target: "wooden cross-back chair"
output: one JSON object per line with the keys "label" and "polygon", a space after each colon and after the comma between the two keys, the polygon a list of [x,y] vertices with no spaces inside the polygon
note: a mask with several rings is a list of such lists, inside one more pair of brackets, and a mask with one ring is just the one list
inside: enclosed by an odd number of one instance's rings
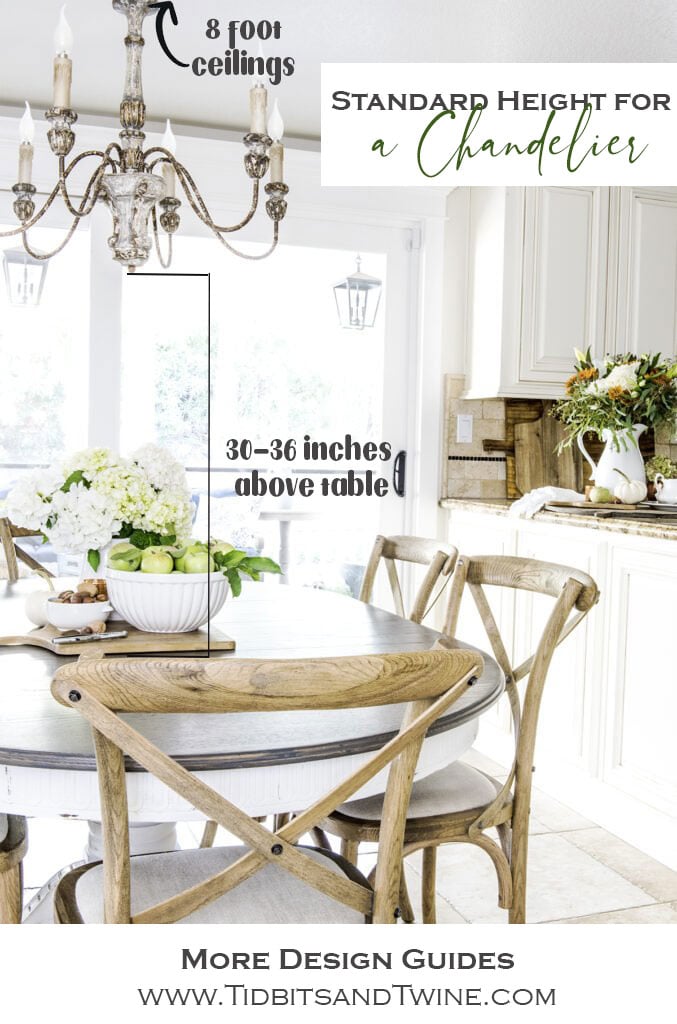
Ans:
{"label": "wooden cross-back chair", "polygon": [[26,819],[20,816],[0,814],[0,924],[17,924],[21,921],[23,889],[22,885],[22,863],[27,851],[27,840]]}
{"label": "wooden cross-back chair", "polygon": [[[375,540],[364,574],[358,599],[365,603],[371,603],[375,581],[380,564],[384,563],[387,572],[396,613],[402,617],[407,617],[396,562],[428,566],[427,571],[418,589],[408,619],[420,623],[436,601],[446,581],[453,570],[458,552],[454,546],[436,540],[407,536],[394,536],[386,537],[379,535]],[[207,821],[201,839],[201,847],[212,846],[217,834],[217,824],[213,821]],[[328,842],[317,829],[312,833],[317,843],[328,847]],[[286,823],[290,814],[277,814],[274,827]],[[441,583],[434,598],[433,594],[439,581]]]}
{"label": "wooden cross-back chair", "polygon": [[[386,537],[378,535],[376,539],[366,567],[358,600],[370,603],[379,566],[383,561],[387,572],[396,613],[420,624],[430,607],[433,591],[441,578],[449,576],[454,568],[458,552],[453,546],[437,540],[407,536],[394,536]],[[427,572],[418,589],[408,617],[405,609],[401,585],[397,570],[396,562],[428,566]]]}
{"label": "wooden cross-back chair", "polygon": [[[509,910],[509,923],[524,923],[526,912],[526,888],[529,816],[536,731],[544,685],[555,649],[572,632],[598,600],[599,594],[594,579],[577,569],[532,559],[506,556],[458,557],[447,609],[445,635],[455,636],[462,597],[469,591],[479,612],[494,655],[504,673],[512,717],[515,742],[515,756],[506,781],[502,784],[461,761],[456,763],[413,784],[404,838],[404,856],[423,849],[422,908],[424,923],[435,923],[436,852],[438,845],[457,842],[476,844],[490,856],[497,874],[499,886],[499,906]],[[488,586],[538,593],[556,599],[533,655],[513,668],[485,591]],[[321,823],[324,830],[342,838],[342,854],[355,863],[360,841],[377,842],[382,818],[382,801],[377,796],[346,803]],[[500,845],[485,833],[490,827],[498,830]],[[528,680],[521,700],[517,685],[524,677]],[[407,900],[405,919],[414,919]]]}
{"label": "wooden cross-back chair", "polygon": [[[396,922],[398,910],[403,830],[412,775],[426,730],[466,689],[483,670],[481,655],[442,644],[431,651],[295,661],[102,659],[87,658],[58,670],[51,686],[56,700],[83,715],[93,729],[100,789],[104,848],[103,864],[84,865],[64,876],[55,891],[55,915],[58,923],[172,923],[185,918],[192,922]],[[364,707],[405,702],[401,730],[333,789],[274,833],[227,800],[140,734],[117,713],[208,713],[290,711]],[[130,858],[124,753],[198,809],[239,838],[245,846],[200,849]],[[374,888],[337,854],[295,845],[322,818],[390,763],[377,873]]]}
{"label": "wooden cross-back chair", "polygon": [[17,527],[7,518],[0,518],[0,539],[6,560],[9,582],[16,582],[19,578],[19,570],[18,561],[21,561],[30,568],[44,575],[53,577],[52,573],[14,542],[18,538],[39,536],[39,531]]}

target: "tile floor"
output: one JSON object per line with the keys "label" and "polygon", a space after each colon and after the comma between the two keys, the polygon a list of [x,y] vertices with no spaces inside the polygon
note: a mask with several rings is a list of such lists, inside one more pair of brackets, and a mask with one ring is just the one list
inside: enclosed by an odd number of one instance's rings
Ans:
{"label": "tile floor", "polygon": [[[677,923],[677,873],[656,861],[545,794],[533,792],[529,870],[528,920],[533,923],[616,923]],[[499,923],[507,921],[507,913],[495,907],[496,880],[488,857],[477,848],[461,844],[438,851],[438,923]],[[77,821],[47,819],[30,821],[30,848],[25,863],[26,903],[47,879],[66,864],[80,859],[86,842],[87,824]],[[407,864],[409,888],[415,910],[420,889],[419,860],[415,855]],[[180,825],[178,842],[185,847],[197,846],[200,827]],[[373,850],[366,850],[360,859],[360,867],[368,872],[374,860]],[[486,769],[497,768],[482,758],[480,765]],[[228,840],[219,836],[216,843]]]}

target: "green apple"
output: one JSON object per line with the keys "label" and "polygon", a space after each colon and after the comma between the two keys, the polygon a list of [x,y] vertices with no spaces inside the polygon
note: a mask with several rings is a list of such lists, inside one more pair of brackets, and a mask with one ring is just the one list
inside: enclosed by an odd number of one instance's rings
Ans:
{"label": "green apple", "polygon": [[589,494],[589,499],[591,503],[601,504],[614,502],[614,497],[610,490],[604,487],[598,486],[591,487]]}
{"label": "green apple", "polygon": [[206,550],[190,551],[189,549],[183,559],[184,572],[191,574],[212,572],[215,571],[215,563],[213,558]]}
{"label": "green apple", "polygon": [[[203,542],[192,538],[187,545],[180,549],[176,549],[174,553],[174,565],[175,569],[181,572],[189,572],[186,568],[186,557],[189,555],[202,554],[206,554],[208,550],[207,545]],[[191,570],[194,572],[203,570]]]}
{"label": "green apple", "polygon": [[149,547],[143,553],[141,561],[141,571],[145,573],[158,574],[167,574],[172,573],[174,566],[174,561],[171,554],[159,547]]}
{"label": "green apple", "polygon": [[113,546],[110,550],[108,556],[108,565],[112,570],[133,572],[139,569],[143,552],[133,545],[127,542],[122,542]]}
{"label": "green apple", "polygon": [[211,540],[209,547],[212,554],[219,553],[226,554],[234,550],[234,545],[228,543],[224,541],[216,540]]}

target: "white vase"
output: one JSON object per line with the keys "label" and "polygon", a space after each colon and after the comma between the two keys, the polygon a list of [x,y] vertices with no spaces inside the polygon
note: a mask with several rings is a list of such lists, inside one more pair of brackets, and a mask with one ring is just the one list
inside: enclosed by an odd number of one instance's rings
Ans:
{"label": "white vase", "polygon": [[98,550],[100,560],[98,569],[95,572],[88,560],[88,552],[83,553],[79,574],[79,579],[105,579],[107,574],[107,565],[108,553],[110,549],[114,544],[119,542],[119,538],[115,538]]}
{"label": "white vase", "polygon": [[645,472],[644,461],[639,449],[639,438],[648,428],[642,424],[635,424],[631,430],[617,432],[615,436],[611,430],[603,430],[602,439],[605,443],[605,447],[597,465],[584,447],[582,434],[577,437],[577,445],[592,469],[591,478],[596,486],[608,488],[613,494],[615,488],[622,479],[621,473],[626,475],[630,480],[645,480]]}

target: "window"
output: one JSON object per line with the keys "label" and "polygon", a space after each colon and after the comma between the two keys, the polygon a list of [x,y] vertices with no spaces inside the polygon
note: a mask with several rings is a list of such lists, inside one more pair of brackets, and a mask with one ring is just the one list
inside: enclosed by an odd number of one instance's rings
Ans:
{"label": "window", "polygon": [[[41,303],[36,307],[10,305],[3,276],[0,276],[0,495],[25,466],[49,462],[64,453],[86,445],[89,413],[88,401],[90,308],[90,252],[88,232],[81,226],[64,251],[48,263]],[[58,245],[64,231],[49,228],[33,230],[32,241],[37,250],[48,251]],[[20,241],[10,245],[6,239],[3,248],[16,248]]]}
{"label": "window", "polygon": [[[274,556],[292,535],[292,579],[349,590],[357,566],[363,563],[378,527],[378,502],[353,500],[251,501],[234,495],[235,479],[255,467],[278,476],[334,473],[348,469],[345,463],[304,461],[302,440],[337,441],[349,434],[361,443],[382,440],[385,302],[373,329],[362,332],[340,328],[332,288],[353,267],[354,254],[343,249],[280,245],[273,258],[254,263],[222,252],[214,240],[184,236],[176,239],[173,273],[211,271],[211,532],[232,531],[238,519],[255,519],[262,507],[267,516],[248,532],[264,535],[266,548]],[[207,393],[206,280],[200,277],[133,277],[124,279],[123,292],[121,441],[124,452],[149,439],[171,447],[194,471],[191,475],[193,486],[205,495],[207,455]],[[261,455],[232,461],[227,458],[227,440],[249,439],[255,448],[268,448],[272,439],[296,439],[298,457],[289,465]],[[364,268],[386,282],[386,256],[381,253],[363,253]],[[280,508],[293,506],[296,513],[292,524],[280,518]],[[206,503],[201,501],[199,529],[205,530]],[[252,243],[245,248],[254,255],[265,248]],[[365,463],[352,465],[362,473]]]}

